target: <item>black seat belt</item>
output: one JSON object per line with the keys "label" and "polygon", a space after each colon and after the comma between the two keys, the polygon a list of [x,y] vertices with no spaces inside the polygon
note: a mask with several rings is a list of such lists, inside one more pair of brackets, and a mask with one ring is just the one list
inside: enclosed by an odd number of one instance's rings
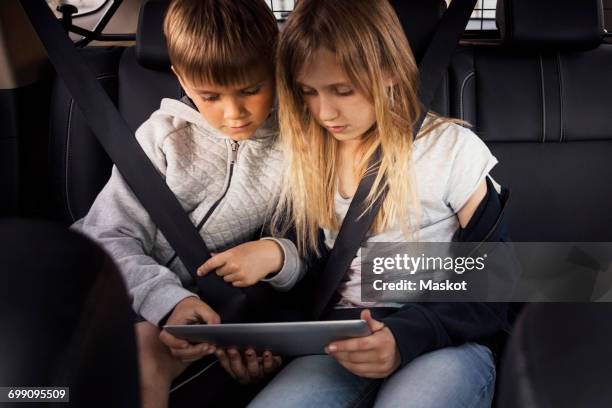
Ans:
{"label": "black seat belt", "polygon": [[129,186],[177,254],[198,285],[199,293],[206,302],[221,315],[224,322],[237,322],[244,319],[244,303],[248,292],[255,291],[232,287],[213,273],[201,278],[196,275],[197,268],[211,256],[205,243],[179,202],[143,151],[123,118],[75,48],[70,40],[44,0],[19,0],[47,52],[49,59],[54,67],[59,78],[63,81],[91,129]]}
{"label": "black seat belt", "polygon": [[[368,208],[366,202],[366,198],[371,190],[376,176],[376,171],[371,171],[366,174],[360,182],[342,224],[322,273],[314,311],[315,318],[321,317],[324,313],[337,288],[355,256],[384,200],[387,191],[383,190],[375,202]],[[413,139],[417,136],[425,119],[439,85],[468,22],[477,0],[453,0],[448,8],[438,23],[431,41],[419,66],[420,77],[419,98],[422,110],[420,116],[413,129]],[[373,164],[379,163],[379,152],[373,159]]]}

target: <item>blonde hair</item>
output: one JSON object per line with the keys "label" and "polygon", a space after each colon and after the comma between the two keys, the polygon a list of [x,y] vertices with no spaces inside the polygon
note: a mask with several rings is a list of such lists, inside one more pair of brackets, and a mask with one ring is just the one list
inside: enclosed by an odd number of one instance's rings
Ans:
{"label": "blonde hair", "polygon": [[[289,219],[294,224],[299,251],[303,254],[310,250],[318,253],[317,244],[318,228],[339,230],[334,203],[337,175],[335,156],[339,142],[320,126],[306,108],[296,77],[318,49],[324,48],[334,53],[341,67],[350,81],[373,105],[376,118],[375,127],[363,136],[360,148],[361,158],[358,167],[361,177],[367,172],[376,172],[375,181],[366,201],[370,207],[386,187],[388,192],[369,232],[378,233],[399,223],[407,237],[416,231],[411,227],[418,222],[420,210],[412,168],[413,128],[420,115],[417,86],[418,70],[415,60],[398,18],[390,4],[385,0],[299,0],[282,31],[277,52],[277,89],[279,100],[280,136],[285,152],[286,180],[283,185],[280,202],[274,217],[275,232],[281,234],[287,230]],[[434,116],[419,136],[426,134],[447,120]],[[379,166],[369,166],[370,162],[378,148],[382,154]]]}
{"label": "blonde hair", "polygon": [[182,78],[190,80],[193,85],[214,84],[224,86],[242,84],[252,80],[254,69],[265,68],[273,75],[274,69],[274,56],[278,35],[278,28],[274,15],[264,0],[173,0],[168,7],[163,26],[169,57],[174,69]]}

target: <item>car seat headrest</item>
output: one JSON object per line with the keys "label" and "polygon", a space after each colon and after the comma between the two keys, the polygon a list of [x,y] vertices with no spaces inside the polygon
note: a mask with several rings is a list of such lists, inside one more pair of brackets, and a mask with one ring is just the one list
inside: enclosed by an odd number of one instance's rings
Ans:
{"label": "car seat headrest", "polygon": [[408,1],[402,0],[391,0],[390,2],[394,8],[410,44],[417,61],[420,61],[426,50],[429,42],[441,17],[447,8],[445,0],[412,0]]}
{"label": "car seat headrest", "polygon": [[165,38],[163,32],[163,23],[169,0],[147,0],[143,4],[140,10],[137,32],[136,47],[136,57],[139,64],[146,68],[159,71],[168,71],[170,68],[170,62],[167,50]]}
{"label": "car seat headrest", "polygon": [[564,49],[579,50],[593,49],[602,43],[604,33],[603,12],[603,5],[601,0],[537,0],[497,0],[496,19],[503,42],[507,45],[534,48],[548,48],[552,50]]}

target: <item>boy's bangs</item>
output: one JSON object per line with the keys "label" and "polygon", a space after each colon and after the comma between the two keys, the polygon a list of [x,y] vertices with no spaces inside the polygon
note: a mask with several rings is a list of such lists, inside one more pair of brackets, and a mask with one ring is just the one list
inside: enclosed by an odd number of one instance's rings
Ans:
{"label": "boy's bangs", "polygon": [[195,86],[198,87],[209,85],[226,86],[248,85],[255,81],[260,80],[262,73],[268,73],[271,78],[273,75],[273,65],[264,61],[270,61],[272,57],[268,57],[264,56],[260,53],[237,52],[229,56],[220,55],[205,59],[194,59],[192,63],[187,63],[183,66],[177,67],[181,74]]}

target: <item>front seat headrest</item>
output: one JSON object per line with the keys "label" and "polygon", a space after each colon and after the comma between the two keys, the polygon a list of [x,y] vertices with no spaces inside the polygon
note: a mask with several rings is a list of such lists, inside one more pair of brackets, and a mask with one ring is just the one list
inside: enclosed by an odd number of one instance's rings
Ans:
{"label": "front seat headrest", "polygon": [[425,52],[437,25],[440,19],[447,7],[445,0],[391,0],[390,2],[394,8],[406,35],[409,41],[413,52],[417,61],[420,61]]}
{"label": "front seat headrest", "polygon": [[563,49],[582,50],[592,49],[601,44],[604,34],[603,5],[601,0],[501,0],[497,0],[496,19],[504,44],[530,48],[549,48],[553,50]]}
{"label": "front seat headrest", "polygon": [[163,32],[163,23],[169,0],[147,0],[143,4],[140,10],[137,32],[136,43],[136,58],[140,65],[146,68],[159,71],[168,71],[171,65],[167,50],[165,38]]}

